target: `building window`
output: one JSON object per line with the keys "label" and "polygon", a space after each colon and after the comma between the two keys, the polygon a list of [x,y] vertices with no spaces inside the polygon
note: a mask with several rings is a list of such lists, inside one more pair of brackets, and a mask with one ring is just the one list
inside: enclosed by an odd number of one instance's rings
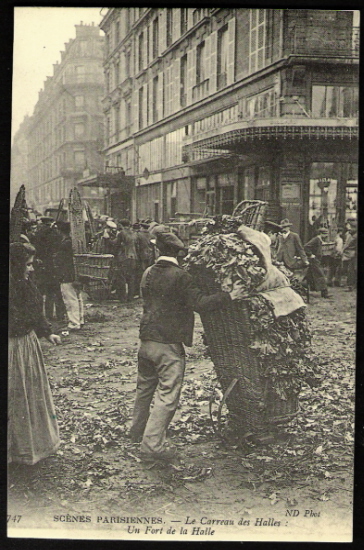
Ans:
{"label": "building window", "polygon": [[84,96],[82,95],[76,95],[75,98],[75,107],[79,108],[84,106]]}
{"label": "building window", "polygon": [[206,70],[206,52],[205,43],[204,41],[198,45],[197,48],[196,72],[196,83],[197,85],[201,83],[205,80]]}
{"label": "building window", "polygon": [[143,117],[143,88],[142,86],[139,90],[139,103],[138,107],[139,121],[139,129],[143,128],[144,124]]}
{"label": "building window", "polygon": [[157,57],[158,57],[159,36],[159,22],[158,17],[153,20],[153,59]]}
{"label": "building window", "polygon": [[85,40],[81,40],[78,45],[78,54],[81,56],[86,56],[88,51],[88,42]]}
{"label": "building window", "polygon": [[263,92],[251,97],[246,100],[246,118],[252,119],[255,118],[259,118],[272,117],[276,116],[276,106],[275,93],[273,89]]}
{"label": "building window", "polygon": [[228,29],[227,25],[218,31],[218,41],[217,48],[218,46],[217,57],[217,88],[220,89],[227,85],[227,80],[228,53]]}
{"label": "building window", "polygon": [[115,81],[114,83],[116,88],[118,86],[120,79],[120,64],[118,60],[115,64]]}
{"label": "building window", "polygon": [[125,76],[128,77],[130,76],[130,55],[131,57],[130,51],[127,51],[125,54]]}
{"label": "building window", "polygon": [[315,117],[321,117],[325,118],[334,117],[354,117],[358,115],[359,106],[358,87],[334,86],[312,86],[312,115]]}
{"label": "building window", "polygon": [[157,122],[158,120],[158,76],[156,76],[153,80],[153,87],[152,91],[153,99],[152,111],[153,117],[153,123]]}
{"label": "building window", "polygon": [[84,136],[85,128],[83,123],[76,123],[74,126],[74,134],[76,139]]}
{"label": "building window", "polygon": [[186,105],[187,89],[187,54],[185,54],[185,55],[181,57],[180,64],[180,103],[181,107],[185,107]]}
{"label": "building window", "polygon": [[85,81],[85,66],[76,66],[75,69],[76,81],[77,83],[81,83]]}
{"label": "building window", "polygon": [[106,55],[108,55],[110,50],[110,37],[109,33],[105,33],[105,49]]}
{"label": "building window", "polygon": [[143,32],[139,34],[138,41],[138,63],[139,71],[141,71],[143,69],[144,65],[144,37]]}
{"label": "building window", "polygon": [[119,21],[116,21],[115,26],[115,47],[117,46],[120,40],[120,25]]}
{"label": "building window", "polygon": [[255,199],[259,200],[263,200],[263,201],[271,199],[271,168],[267,166],[262,166],[264,167],[259,167],[258,172],[258,178],[255,190]]}
{"label": "building window", "polygon": [[120,107],[116,107],[118,108],[115,108],[115,139],[117,142],[119,138],[120,122]]}
{"label": "building window", "polygon": [[249,45],[249,72],[252,73],[264,67],[265,65],[266,27],[266,9],[250,9],[250,22]]}
{"label": "building window", "polygon": [[107,116],[106,121],[106,144],[108,145],[110,143],[111,125],[111,120],[110,116]]}
{"label": "building window", "polygon": [[196,8],[198,9],[194,9],[193,14],[193,25],[195,25],[200,21],[202,14],[202,9],[200,8]]}
{"label": "building window", "polygon": [[180,30],[182,35],[187,31],[188,19],[188,9],[186,8],[182,8],[180,9],[181,15],[181,20],[180,18],[181,25]]}
{"label": "building window", "polygon": [[166,35],[167,47],[168,47],[172,44],[173,28],[173,9],[171,8],[166,8],[167,10],[167,37]]}
{"label": "building window", "polygon": [[85,152],[83,151],[75,151],[74,154],[74,158],[75,168],[78,169],[84,169],[85,165]]}
{"label": "building window", "polygon": [[128,137],[130,135],[131,127],[131,104],[130,100],[125,102],[125,109],[126,107],[125,115],[126,133]]}
{"label": "building window", "polygon": [[105,74],[106,93],[108,95],[110,92],[110,74],[108,70]]}

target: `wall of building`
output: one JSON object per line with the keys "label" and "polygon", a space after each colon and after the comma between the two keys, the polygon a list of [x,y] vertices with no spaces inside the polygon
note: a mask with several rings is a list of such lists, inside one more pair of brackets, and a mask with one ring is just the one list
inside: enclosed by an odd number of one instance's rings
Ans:
{"label": "wall of building", "polygon": [[[149,8],[137,12],[135,8],[111,8],[101,24],[109,46],[104,62],[106,93],[103,101],[106,124],[105,162],[128,167],[136,182],[134,216],[139,218],[152,217],[167,220],[177,211],[193,211],[201,213],[230,213],[237,202],[244,199],[260,199],[269,201],[269,215],[277,221],[284,215],[293,216],[296,229],[304,230],[308,220],[312,166],[318,158],[331,158],[337,154],[335,141],[327,135],[316,140],[277,139],[274,132],[286,123],[299,126],[309,119],[312,127],[341,125],[341,118],[349,120],[343,124],[355,125],[358,102],[358,76],[353,43],[352,14],[330,10],[233,9]],[[255,128],[260,121],[266,121],[267,131],[264,138],[233,140],[226,139],[226,146],[199,145],[233,128]],[[337,162],[356,162],[357,152],[356,141],[349,138],[342,141]],[[309,46],[298,31],[306,26],[311,34],[321,35],[314,48]],[[328,47],[340,57],[330,60],[323,50]],[[331,26],[337,30],[336,43]],[[329,110],[329,101],[337,106]],[[303,60],[300,50],[308,55]],[[337,195],[343,200],[344,190]]]}
{"label": "wall of building", "polygon": [[53,77],[47,77],[43,88],[39,93],[39,98],[29,122],[25,136],[28,143],[28,185],[27,194],[42,212],[47,207],[57,207],[62,197],[67,199],[70,190],[81,176],[84,169],[88,167],[94,171],[100,171],[104,168],[101,152],[103,141],[103,124],[102,101],[104,84],[102,67],[103,55],[103,39],[97,26],[76,25],[76,37],[67,43],[61,55],[61,63],[53,64]]}

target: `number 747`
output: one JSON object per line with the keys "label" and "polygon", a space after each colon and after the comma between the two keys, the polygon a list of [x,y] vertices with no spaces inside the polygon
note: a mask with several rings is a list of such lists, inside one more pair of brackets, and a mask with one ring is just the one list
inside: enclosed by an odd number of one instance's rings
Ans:
{"label": "number 747", "polygon": [[7,515],[7,521],[8,523],[12,521],[12,522],[17,523],[19,523],[22,517],[22,515]]}

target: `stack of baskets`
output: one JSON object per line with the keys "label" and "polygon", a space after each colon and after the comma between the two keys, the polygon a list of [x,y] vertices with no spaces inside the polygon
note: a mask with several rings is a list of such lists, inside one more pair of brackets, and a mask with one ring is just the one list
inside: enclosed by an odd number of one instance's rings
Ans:
{"label": "stack of baskets", "polygon": [[[234,301],[223,308],[217,310],[201,313],[201,318],[210,355],[214,365],[216,373],[224,394],[223,400],[229,409],[229,423],[242,438],[252,436],[263,437],[272,431],[273,425],[289,421],[298,411],[298,397],[296,393],[288,394],[288,400],[283,400],[273,389],[270,380],[262,376],[258,357],[250,347],[252,340],[252,328],[250,317],[249,299],[240,301]],[[264,215],[266,203],[249,201],[247,209],[240,207],[238,212],[239,218],[246,225],[259,230],[264,222]],[[215,281],[213,271],[202,266],[195,266],[191,271],[199,287],[210,294],[221,290],[219,286]]]}

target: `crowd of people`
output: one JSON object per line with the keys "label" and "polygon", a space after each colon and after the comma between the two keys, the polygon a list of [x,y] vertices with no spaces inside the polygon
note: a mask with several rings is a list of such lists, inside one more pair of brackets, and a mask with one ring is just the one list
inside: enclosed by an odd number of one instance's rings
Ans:
{"label": "crowd of people", "polygon": [[[130,437],[133,442],[141,442],[140,453],[145,460],[169,460],[176,452],[166,442],[166,432],[177,408],[182,385],[185,366],[184,346],[191,346],[193,333],[193,313],[219,308],[238,297],[235,292],[221,292],[208,296],[199,289],[190,274],[181,267],[179,260],[186,252],[185,244],[169,227],[150,220],[144,220],[133,225],[127,219],[116,221],[110,218],[103,218],[93,239],[89,233],[89,249],[96,254],[112,254],[114,258],[111,291],[120,301],[130,301],[140,294],[143,300],[143,313],[140,326],[140,341],[135,405],[133,410]],[[20,240],[10,245],[9,388],[9,420],[8,441],[9,461],[32,465],[56,451],[59,445],[57,421],[38,337],[46,337],[54,346],[61,343],[60,337],[52,332],[50,322],[67,320],[69,330],[80,330],[84,322],[81,288],[75,274],[69,222],[54,222],[53,218],[42,217],[39,223],[25,222]],[[322,264],[322,249],[329,230],[323,225],[319,226],[316,234],[303,246],[298,234],[291,231],[292,224],[287,218],[279,223],[266,222],[264,230],[270,237],[272,259],[293,272],[304,270],[311,289],[321,292],[322,298],[329,298],[328,286],[341,285],[345,274],[349,291],[356,287],[356,264],[357,226],[355,220],[350,220],[344,228],[339,228],[329,260],[327,281]]]}

